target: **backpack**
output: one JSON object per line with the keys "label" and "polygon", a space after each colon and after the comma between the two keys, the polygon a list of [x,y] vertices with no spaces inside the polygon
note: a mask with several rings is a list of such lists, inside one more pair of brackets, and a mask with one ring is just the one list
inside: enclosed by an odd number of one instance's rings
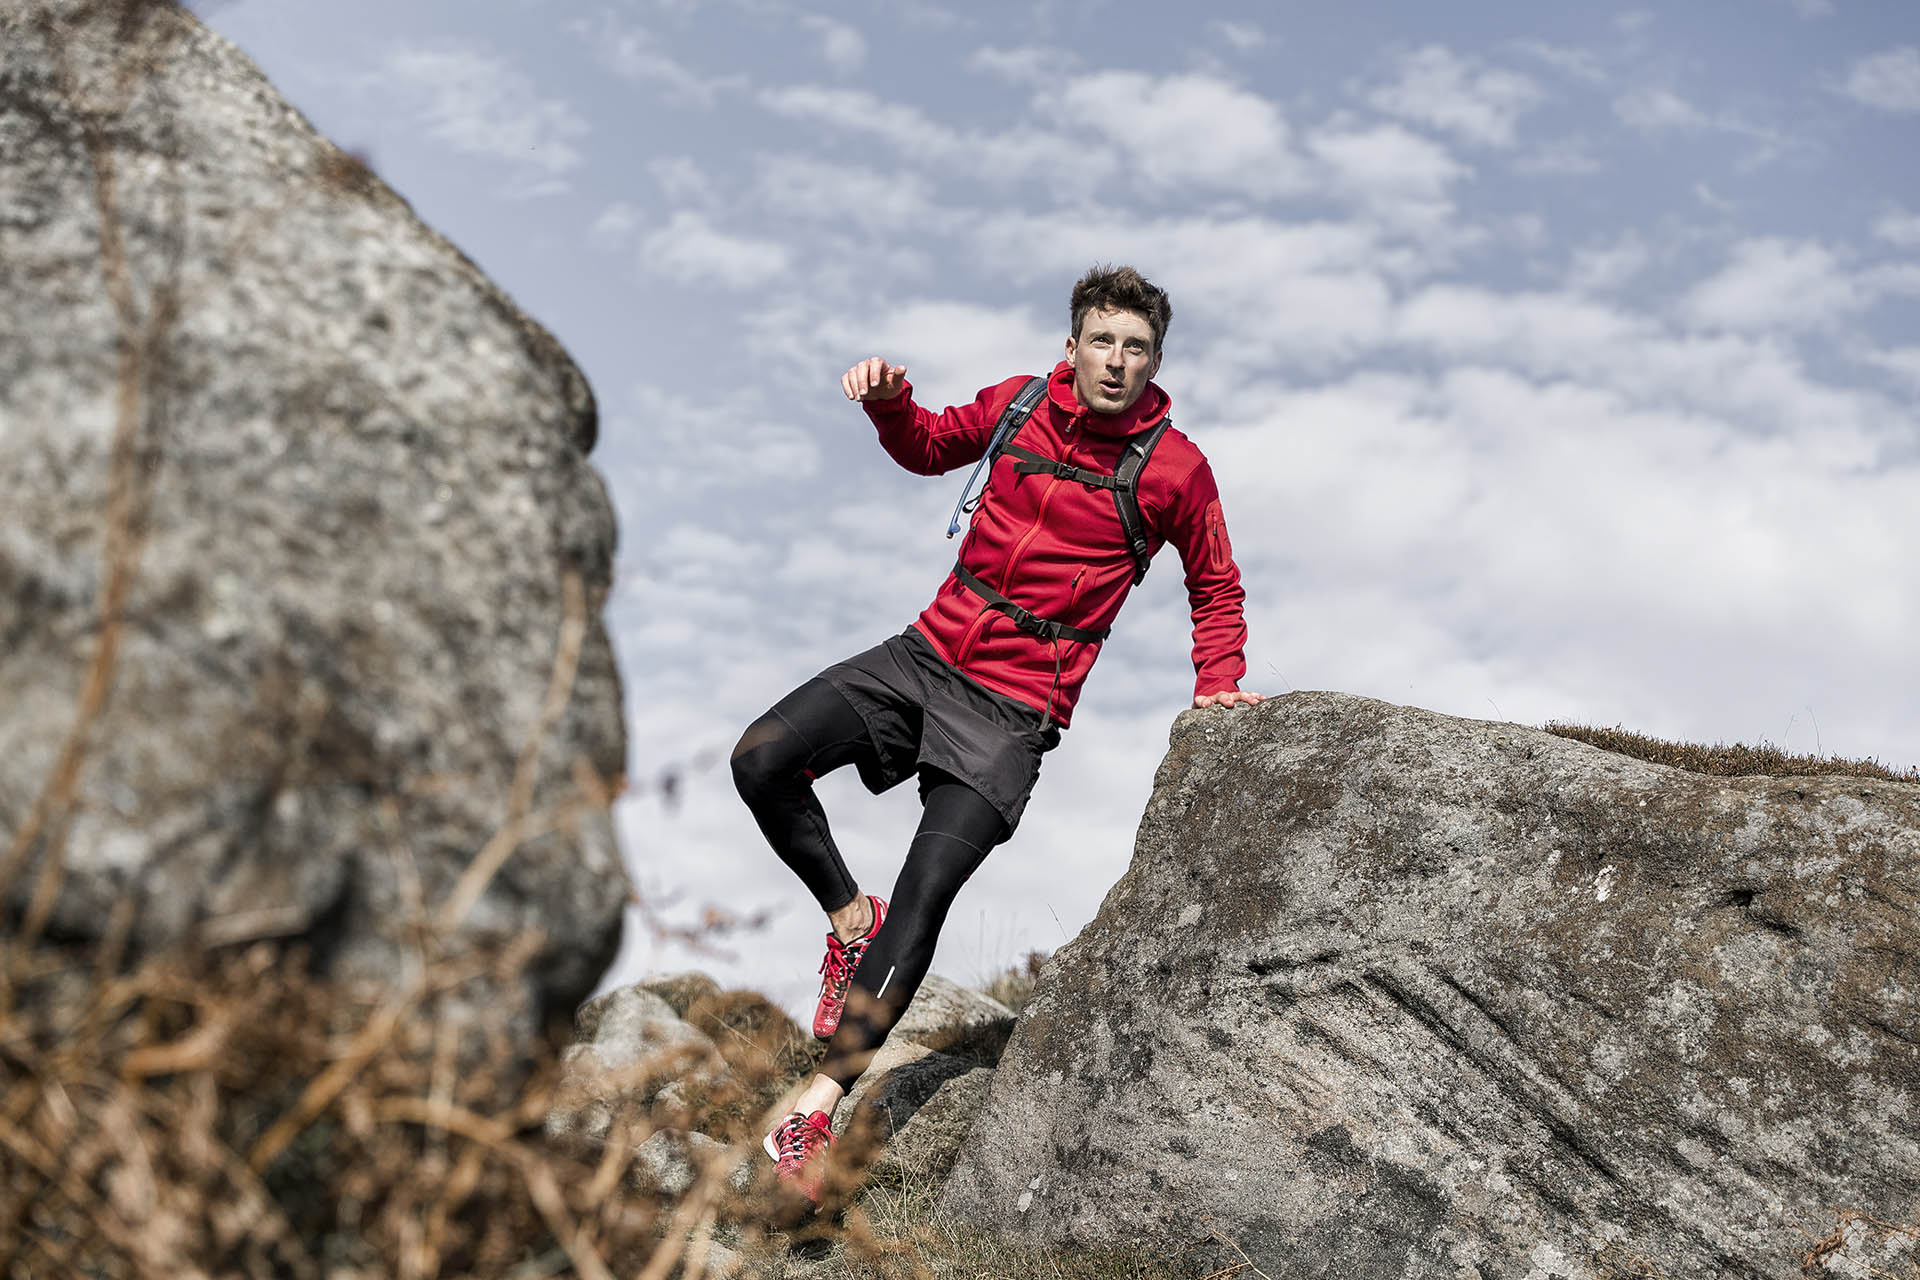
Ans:
{"label": "backpack", "polygon": [[[1047,378],[1032,376],[1002,413],[986,454],[969,477],[949,524],[948,538],[958,532],[961,514],[975,510],[985,493],[967,497],[982,469],[989,470],[1003,452],[1016,456],[1015,474],[1048,474],[1112,492],[1126,542],[1135,562],[1134,584],[1138,584],[1146,574],[1151,558],[1136,491],[1139,477],[1171,420],[1167,418],[1128,439],[1115,472],[1109,475],[1046,458],[1013,442],[1045,394]],[[993,608],[1009,616],[1019,628],[1044,639],[1100,642],[1108,637],[1111,628],[1095,631],[1041,618],[1022,608],[956,562],[954,573],[961,583]]]}
{"label": "backpack", "polygon": [[973,512],[986,492],[968,497],[983,468],[989,472],[1001,454],[1010,453],[1020,460],[1014,469],[1017,474],[1050,474],[1112,492],[1123,533],[1136,564],[1134,583],[1142,581],[1150,564],[1146,530],[1137,499],[1137,481],[1171,420],[1164,417],[1154,426],[1129,438],[1114,474],[1108,475],[1048,459],[1012,442],[1044,396],[1048,379],[1037,376],[1030,378],[999,417],[988,451],[969,476],[946,533],[950,540],[959,530],[961,514]]}

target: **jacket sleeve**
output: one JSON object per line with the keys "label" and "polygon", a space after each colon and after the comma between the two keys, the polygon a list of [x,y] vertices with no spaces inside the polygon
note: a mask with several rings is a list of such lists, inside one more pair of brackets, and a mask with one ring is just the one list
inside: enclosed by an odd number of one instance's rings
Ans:
{"label": "jacket sleeve", "polygon": [[1177,488],[1162,524],[1164,536],[1177,547],[1185,570],[1185,582],[1191,608],[1196,697],[1236,689],[1246,669],[1244,654],[1247,632],[1243,615],[1244,593],[1224,521],[1217,484],[1204,456]]}
{"label": "jacket sleeve", "polygon": [[863,402],[863,407],[877,431],[881,445],[903,468],[920,475],[938,475],[983,458],[999,415],[1027,379],[1016,378],[982,390],[970,404],[950,407],[937,415],[914,403],[911,382],[894,399]]}

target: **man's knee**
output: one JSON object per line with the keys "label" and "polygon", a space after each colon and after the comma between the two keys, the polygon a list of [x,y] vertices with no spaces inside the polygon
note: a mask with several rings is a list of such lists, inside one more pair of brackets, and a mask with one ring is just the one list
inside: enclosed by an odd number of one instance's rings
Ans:
{"label": "man's knee", "polygon": [[736,787],[743,799],[751,803],[801,772],[805,747],[795,732],[777,715],[768,713],[748,727],[733,750],[730,763]]}

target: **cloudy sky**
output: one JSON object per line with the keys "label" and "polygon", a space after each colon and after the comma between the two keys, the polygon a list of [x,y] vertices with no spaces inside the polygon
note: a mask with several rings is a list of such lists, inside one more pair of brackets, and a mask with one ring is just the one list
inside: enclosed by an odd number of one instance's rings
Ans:
{"label": "cloudy sky", "polygon": [[[1643,8],[1533,3],[1237,3],[698,0],[238,3],[201,7],[320,128],[372,166],[561,339],[593,379],[604,419],[598,456],[622,514],[620,578],[607,612],[624,668],[637,792],[619,812],[634,881],[665,920],[771,911],[766,927],[724,940],[727,957],[693,955],[634,920],[612,982],[691,963],[808,1008],[824,922],[760,839],[721,765],[693,773],[673,808],[649,785],[666,767],[718,757],[770,703],[823,666],[902,628],[930,598],[954,551],[942,534],[962,476],[921,479],[894,468],[836,382],[845,365],[875,352],[907,364],[922,402],[937,407],[1058,359],[1071,281],[1094,261],[1132,262],[1170,290],[1176,310],[1161,377],[1178,423],[1213,459],[1249,594],[1249,688],[1335,689],[1482,719],[1620,724],[1647,733],[1920,763],[1920,585],[1920,8],[1871,0],[1704,0]],[[965,982],[1077,932],[1119,873],[1191,673],[1179,567],[1170,551],[1127,608],[1015,841],[996,851],[957,902],[935,968]],[[918,813],[910,786],[873,800],[846,771],[821,784],[845,852],[865,887],[886,893]]]}

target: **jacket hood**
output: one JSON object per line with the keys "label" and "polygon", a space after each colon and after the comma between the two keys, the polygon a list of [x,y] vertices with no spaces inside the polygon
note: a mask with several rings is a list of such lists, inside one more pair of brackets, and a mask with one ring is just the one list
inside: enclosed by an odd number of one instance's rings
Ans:
{"label": "jacket hood", "polygon": [[1057,364],[1049,378],[1048,395],[1056,409],[1067,416],[1079,418],[1090,432],[1104,436],[1127,437],[1154,425],[1170,411],[1170,397],[1155,383],[1150,380],[1138,399],[1126,410],[1117,414],[1105,414],[1086,409],[1079,401],[1074,386],[1074,371],[1070,362],[1063,360]]}

